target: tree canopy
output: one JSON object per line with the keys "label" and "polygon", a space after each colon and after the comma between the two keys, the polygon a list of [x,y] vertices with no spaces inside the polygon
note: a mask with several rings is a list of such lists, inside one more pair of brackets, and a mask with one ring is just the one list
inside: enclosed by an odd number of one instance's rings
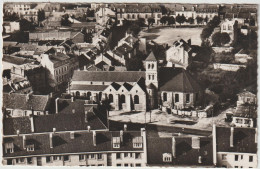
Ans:
{"label": "tree canopy", "polygon": [[176,17],[176,23],[177,21],[180,25],[183,24],[186,20],[186,19],[184,15],[181,15],[180,17],[179,13]]}

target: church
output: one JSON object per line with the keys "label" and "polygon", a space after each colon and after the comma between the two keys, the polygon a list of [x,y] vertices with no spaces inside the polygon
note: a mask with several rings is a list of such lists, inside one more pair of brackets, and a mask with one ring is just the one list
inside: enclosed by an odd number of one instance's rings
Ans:
{"label": "church", "polygon": [[68,93],[75,97],[91,100],[98,102],[109,100],[111,110],[136,111],[145,111],[158,108],[159,107],[165,107],[173,109],[180,109],[192,107],[198,105],[203,93],[202,89],[196,81],[191,76],[188,72],[182,68],[166,67],[158,67],[158,62],[152,51],[144,62],[145,71],[97,71],[75,70],[71,83],[68,89]]}

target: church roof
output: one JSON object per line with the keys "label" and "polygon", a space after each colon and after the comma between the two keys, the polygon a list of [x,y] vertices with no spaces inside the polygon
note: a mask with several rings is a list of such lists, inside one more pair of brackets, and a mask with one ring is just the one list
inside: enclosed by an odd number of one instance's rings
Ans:
{"label": "church roof", "polygon": [[201,90],[201,88],[199,85],[191,76],[186,70],[179,68],[174,68],[176,69],[170,68],[161,68],[160,73],[159,71],[160,83],[160,91],[170,91],[187,93],[192,92],[192,93],[197,92]]}
{"label": "church roof", "polygon": [[113,71],[74,71],[74,74],[72,78],[72,81],[90,81],[109,82],[136,82],[142,77],[146,78],[145,77],[145,71],[125,71],[121,72]]}
{"label": "church roof", "polygon": [[148,57],[147,57],[145,61],[157,61],[156,57],[155,57],[153,52],[151,52]]}

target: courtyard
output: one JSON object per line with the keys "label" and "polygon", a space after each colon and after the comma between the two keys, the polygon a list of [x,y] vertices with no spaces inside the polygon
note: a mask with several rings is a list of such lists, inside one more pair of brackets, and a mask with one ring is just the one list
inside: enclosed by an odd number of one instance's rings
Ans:
{"label": "courtyard", "polygon": [[165,27],[159,26],[161,27],[155,27],[151,28],[148,30],[144,30],[139,33],[139,36],[142,37],[146,38],[148,40],[152,40],[160,44],[167,43],[168,45],[172,45],[173,42],[181,38],[186,41],[189,39],[191,39],[191,44],[194,45],[201,45],[201,41],[202,43],[200,36],[201,33],[203,28],[181,28],[169,27]]}

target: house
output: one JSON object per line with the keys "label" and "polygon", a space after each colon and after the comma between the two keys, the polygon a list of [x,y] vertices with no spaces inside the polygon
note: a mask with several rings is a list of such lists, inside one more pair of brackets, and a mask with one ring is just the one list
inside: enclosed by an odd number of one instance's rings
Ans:
{"label": "house", "polygon": [[257,129],[255,128],[228,127],[216,127],[214,124],[212,133],[213,137],[213,160],[214,164],[218,167],[229,168],[257,168],[258,164],[257,159],[257,142],[258,138]]}
{"label": "house", "polygon": [[232,120],[231,124],[235,126],[236,127],[248,127],[252,128],[258,126],[256,125],[257,121],[257,106],[255,105],[245,105],[237,107],[235,111],[232,115]]}
{"label": "house", "polygon": [[143,4],[134,3],[130,4],[112,4],[110,8],[114,9],[116,12],[118,23],[116,24],[122,25],[124,20],[129,20],[133,21],[134,20],[139,20],[137,19],[142,18],[145,20],[145,24],[148,24],[148,18],[153,18],[155,19],[155,23],[154,24],[158,25],[160,24],[160,20],[162,16],[162,13],[161,8],[159,5],[155,4]]}
{"label": "house", "polygon": [[48,77],[51,88],[52,86],[56,91],[58,86],[63,84],[69,82],[69,80],[72,76],[74,70],[78,69],[78,61],[76,56],[72,55],[67,55],[63,53],[57,52],[56,53],[50,54],[42,54],[41,57],[42,58],[41,61],[42,66],[46,68],[48,71]]}
{"label": "house", "polygon": [[173,167],[194,166],[204,168],[208,167],[213,168],[214,166],[213,164],[212,137],[200,137],[196,136],[192,137],[186,136],[174,136],[170,137],[147,137],[147,166],[152,167]]}
{"label": "house", "polygon": [[242,63],[246,63],[249,61],[247,60],[251,60],[253,58],[249,56],[247,52],[243,49],[242,49],[237,53],[235,55],[235,61]]}
{"label": "house", "polygon": [[3,24],[4,29],[5,33],[12,33],[16,31],[19,31],[20,29],[20,23],[15,21],[11,22],[4,21]]}
{"label": "house", "polygon": [[[39,113],[35,111],[31,112],[32,108],[44,108],[45,103],[46,101],[39,102],[39,99],[43,99],[47,100],[48,96],[37,96],[32,103],[29,99],[30,104],[23,104],[26,100],[26,99],[21,102],[12,102],[9,104],[15,106],[15,108],[21,112],[21,108],[25,109],[29,109],[26,113],[14,118],[7,116],[3,121],[3,127],[4,131],[3,135],[6,136],[24,134],[32,135],[53,132],[59,132],[82,131],[96,130],[103,131],[107,131],[106,123],[105,123],[98,117],[100,113],[96,107],[98,106],[92,102],[88,102],[83,100],[78,100],[73,98],[69,99],[65,99],[57,98],[56,99],[50,98],[49,108],[43,113]],[[26,107],[21,107],[22,104]]]}
{"label": "house", "polygon": [[229,42],[235,41],[237,40],[238,28],[238,21],[235,19],[229,20],[227,19],[223,21],[220,24],[220,29],[221,33],[225,33],[229,34],[229,35],[231,39],[231,41]]}
{"label": "house", "polygon": [[191,49],[190,39],[188,43],[186,42],[182,39],[179,40],[174,42],[172,46],[166,51],[166,55],[167,67],[181,67],[185,69],[191,64],[191,60],[192,60],[191,56],[192,52],[191,54],[192,47]]}
{"label": "house", "polygon": [[28,80],[29,79],[24,78],[20,78],[14,77],[16,78],[8,79],[3,79],[7,81],[5,82],[3,82],[3,93],[17,93],[28,94],[33,92],[32,86]]}
{"label": "house", "polygon": [[249,92],[246,88],[245,90],[239,93],[238,96],[237,106],[240,106],[246,104],[255,104],[256,106],[257,102],[257,97],[256,92],[258,91],[254,90],[249,90]]}
{"label": "house", "polygon": [[108,22],[111,17],[115,17],[116,15],[116,13],[111,9],[107,7],[101,7],[98,9],[97,10],[95,14],[96,22],[100,25],[105,26]]}
{"label": "house", "polygon": [[45,19],[46,20],[41,21],[41,25],[46,29],[59,29],[61,26],[61,19],[63,18],[59,17],[52,16]]}
{"label": "house", "polygon": [[[111,109],[128,111],[135,110],[144,111],[148,108],[154,108],[158,106],[159,100],[163,100],[163,106],[179,108],[192,107],[199,103],[200,98],[202,95],[202,91],[197,82],[186,71],[179,68],[162,68],[158,69],[157,60],[152,52],[151,52],[144,62],[146,71],[75,71],[72,80],[68,93],[77,97],[83,96],[88,100],[93,100],[97,102],[109,100],[110,102]],[[173,93],[177,94],[174,102],[171,98]],[[159,97],[157,94],[158,90],[160,93]]]}
{"label": "house", "polygon": [[[42,134],[24,135],[19,135],[9,136],[4,138],[3,147],[4,151],[3,164],[8,165],[19,165],[42,166],[109,166],[142,167],[146,166],[146,133],[144,129],[140,131],[96,131],[90,129],[86,131],[54,132],[56,131]],[[23,155],[23,157],[19,156]]]}
{"label": "house", "polygon": [[19,117],[26,116],[28,117],[33,114],[41,115],[48,114],[49,107],[48,107],[50,99],[49,101],[49,95],[39,95],[29,94],[13,93],[9,93],[11,94],[4,93],[3,96],[3,106],[7,117]]}

